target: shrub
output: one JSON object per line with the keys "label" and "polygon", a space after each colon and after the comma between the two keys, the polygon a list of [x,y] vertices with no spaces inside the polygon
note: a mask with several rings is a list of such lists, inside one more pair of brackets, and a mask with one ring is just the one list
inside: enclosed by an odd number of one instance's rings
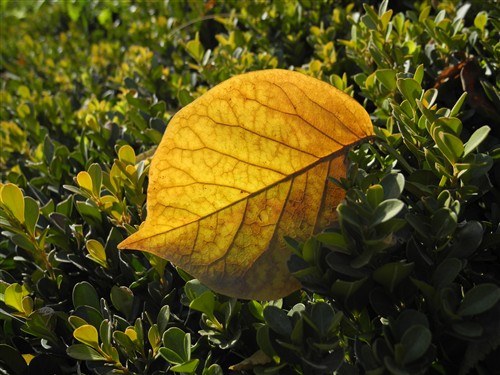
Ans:
{"label": "shrub", "polygon": [[[184,373],[221,374],[231,369],[245,373],[436,374],[495,373],[500,346],[499,229],[500,176],[498,139],[500,15],[494,1],[448,2],[363,2],[294,2],[95,2],[85,1],[1,3],[0,162],[0,228],[0,369],[7,374],[127,373],[140,374]],[[338,223],[302,243],[287,239],[294,253],[288,265],[305,288],[279,301],[243,301],[216,294],[167,261],[146,253],[117,251],[116,246],[144,219],[148,169],[152,155],[172,114],[218,82],[242,72],[276,67],[291,68],[324,80],[357,98],[371,114],[378,138],[351,150],[347,177],[334,182],[346,190],[346,199],[337,207]]]}

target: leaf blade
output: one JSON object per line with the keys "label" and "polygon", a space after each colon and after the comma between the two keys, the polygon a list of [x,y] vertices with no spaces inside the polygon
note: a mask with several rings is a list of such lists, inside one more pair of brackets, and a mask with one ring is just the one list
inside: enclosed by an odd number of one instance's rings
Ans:
{"label": "leaf blade", "polygon": [[343,190],[327,182],[327,176],[345,176],[345,167],[342,160],[348,146],[373,135],[373,128],[367,112],[349,96],[323,82],[292,71],[271,70],[244,74],[227,80],[181,110],[171,121],[151,164],[148,197],[148,216],[141,228],[118,246],[147,251],[170,260],[217,292],[241,298],[256,299],[275,299],[283,297],[299,287],[298,282],[290,275],[286,263],[290,253],[282,239],[286,235],[303,240],[324,227],[335,218],[335,207],[343,197]]}

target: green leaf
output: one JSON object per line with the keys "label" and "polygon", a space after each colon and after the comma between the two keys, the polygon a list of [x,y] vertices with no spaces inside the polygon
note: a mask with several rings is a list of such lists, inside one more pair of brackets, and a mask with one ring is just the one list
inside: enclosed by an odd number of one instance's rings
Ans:
{"label": "green leaf", "polygon": [[384,192],[384,200],[391,199],[395,199],[399,198],[403,191],[405,186],[405,179],[402,173],[395,173],[397,174],[392,173],[384,176],[380,182],[380,184],[383,188]]}
{"label": "green leaf", "polygon": [[28,232],[31,236],[35,236],[35,229],[39,218],[40,210],[37,202],[32,198],[27,195],[24,199],[24,204],[25,206],[24,211],[24,215],[26,228]]}
{"label": "green leaf", "polygon": [[344,237],[341,233],[333,232],[324,232],[317,235],[316,239],[323,244],[326,245],[342,249],[346,249],[347,247],[347,243]]}
{"label": "green leaf", "polygon": [[491,129],[490,127],[485,125],[474,132],[464,146],[463,156],[465,157],[466,156],[471,152],[477,148],[487,137]]}
{"label": "green leaf", "polygon": [[92,191],[94,196],[96,197],[100,197],[102,181],[102,172],[101,167],[96,163],[92,163],[88,169],[88,172],[92,180]]}
{"label": "green leaf", "polygon": [[476,16],[474,20],[474,26],[483,32],[484,32],[488,19],[488,13],[485,11],[480,11]]}
{"label": "green leaf", "polygon": [[29,295],[28,290],[24,286],[17,283],[14,283],[7,287],[4,293],[4,303],[8,306],[13,308],[19,312],[23,312],[23,306],[22,301],[25,296]]}
{"label": "green leaf", "polygon": [[107,263],[106,253],[104,247],[99,241],[91,239],[86,242],[86,247],[88,251],[89,252],[88,257],[100,265],[105,268],[109,267]]}
{"label": "green leaf", "polygon": [[98,333],[97,329],[93,326],[89,324],[83,325],[75,329],[73,333],[74,338],[83,343],[99,351]]}
{"label": "green leaf", "polygon": [[36,247],[26,234],[22,233],[24,234],[15,234],[15,235],[11,237],[12,242],[18,246],[32,253],[36,253]]}
{"label": "green leaf", "polygon": [[276,355],[276,353],[272,345],[270,337],[270,329],[268,325],[262,325],[257,329],[256,340],[259,347],[264,353],[270,357],[272,357]]}
{"label": "green leaf", "polygon": [[370,225],[374,226],[378,224],[386,222],[394,217],[400,213],[405,206],[403,202],[397,199],[389,199],[382,202],[374,211]]}
{"label": "green leaf", "polygon": [[23,194],[20,188],[13,184],[9,183],[0,187],[0,201],[20,223],[24,223],[25,219],[25,203],[24,199]]}
{"label": "green leaf", "polygon": [[74,286],[72,294],[73,304],[75,308],[82,306],[89,306],[95,308],[96,310],[100,310],[100,304],[98,295],[94,287],[88,282],[84,281],[78,283]]}
{"label": "green leaf", "polygon": [[78,211],[84,219],[90,226],[98,228],[102,226],[102,220],[101,213],[98,208],[89,202],[79,201],[75,203]]}
{"label": "green leaf", "polygon": [[169,363],[174,364],[181,364],[185,361],[184,360],[181,355],[180,355],[175,351],[167,347],[161,347],[159,350],[160,355],[166,359]]}
{"label": "green leaf", "polygon": [[82,305],[75,308],[74,315],[75,315],[85,320],[88,324],[92,324],[96,329],[99,328],[103,320],[102,313],[101,315],[100,309],[95,308],[88,305]]}
{"label": "green leaf", "polygon": [[28,367],[26,362],[19,351],[15,348],[6,344],[0,344],[0,362],[6,368],[3,368],[6,374],[10,374],[17,375],[26,374],[27,367]]}
{"label": "green leaf", "polygon": [[188,304],[190,308],[194,310],[199,311],[206,314],[209,318],[214,319],[215,300],[215,296],[213,292],[209,290],[207,290]]}
{"label": "green leaf", "polygon": [[484,333],[484,329],[480,323],[471,321],[462,321],[457,323],[452,324],[451,328],[455,332],[465,337],[470,338],[478,338]]}
{"label": "green leaf", "polygon": [[[162,338],[163,344],[168,351],[175,353],[175,357],[171,357],[172,361],[170,360],[162,354],[169,362],[177,364],[183,363],[190,360],[191,353],[190,340],[190,334],[183,331],[177,327],[171,327],[165,331]],[[166,352],[169,356],[170,354]],[[160,351],[161,354],[161,348]]]}
{"label": "green leaf", "polygon": [[161,308],[157,318],[157,323],[159,332],[162,336],[165,331],[170,318],[170,308],[167,304]]}
{"label": "green leaf", "polygon": [[186,106],[191,103],[194,99],[190,92],[185,89],[183,89],[179,91],[177,96],[180,103],[183,107]]}
{"label": "green leaf", "polygon": [[439,117],[432,125],[435,127],[442,128],[440,129],[446,131],[444,132],[450,131],[455,135],[458,137],[461,134],[463,125],[460,119],[453,117]]}
{"label": "green leaf", "polygon": [[365,278],[359,280],[353,281],[347,281],[339,280],[335,281],[331,288],[331,293],[336,296],[346,299],[352,296],[367,280],[366,276]]}
{"label": "green leaf", "polygon": [[384,264],[373,272],[373,279],[390,290],[392,292],[397,285],[411,274],[411,273],[415,264],[411,263],[393,262]]}
{"label": "green leaf", "polygon": [[367,200],[371,207],[374,209],[383,201],[384,194],[384,190],[382,186],[378,184],[376,184],[369,187],[366,194]]}
{"label": "green leaf", "polygon": [[[437,210],[432,217],[430,223],[430,228],[436,238],[441,239],[448,238],[446,237],[451,236],[457,227],[457,223],[458,219],[456,213],[450,209],[444,207]],[[428,231],[424,235],[428,237],[429,233]]]}
{"label": "green leaf", "polygon": [[432,339],[432,335],[429,329],[423,326],[419,325],[414,325],[406,331],[402,337],[401,342],[403,349],[404,353],[402,359],[402,364],[407,364],[417,360],[426,353],[430,346]]}
{"label": "green leaf", "polygon": [[87,345],[81,344],[74,344],[66,349],[66,353],[71,357],[78,360],[89,361],[102,361],[106,359],[95,350]]}
{"label": "green leaf", "polygon": [[337,327],[341,320],[343,315],[341,311],[336,315],[333,309],[328,303],[322,302],[318,302],[313,305],[311,312],[311,319],[314,324],[318,330],[319,335],[323,337],[332,335],[332,331]]}
{"label": "green leaf", "polygon": [[99,335],[101,339],[102,343],[102,350],[109,355],[112,355],[113,351],[112,340],[111,342],[112,334],[112,327],[108,319],[106,319],[101,322],[101,325],[99,331]]}
{"label": "green leaf", "polygon": [[361,19],[364,24],[370,29],[375,30],[377,29],[378,21],[378,16],[377,14],[372,7],[367,4],[363,4],[366,13]]}
{"label": "green leaf", "polygon": [[421,85],[423,80],[425,71],[424,66],[425,65],[422,64],[418,65],[415,71],[413,79],[420,85]]}
{"label": "green leaf", "polygon": [[83,325],[89,324],[84,320],[84,319],[78,316],[72,315],[68,317],[68,321],[72,328],[75,329]]}
{"label": "green leaf", "polygon": [[194,373],[199,363],[199,359],[193,359],[188,361],[181,364],[177,365],[171,367],[170,370],[174,372],[193,373]]}
{"label": "green leaf", "polygon": [[467,97],[467,92],[464,92],[457,101],[451,110],[450,115],[450,116],[454,116],[453,117],[458,115],[463,104],[464,104],[465,100]]}
{"label": "green leaf", "polygon": [[416,103],[416,99],[419,99],[422,93],[422,89],[419,83],[415,79],[409,78],[401,78],[397,80],[397,86],[399,90],[405,98],[411,104],[412,108],[416,108],[417,104]]}
{"label": "green leaf", "polygon": [[500,301],[500,289],[497,285],[489,283],[486,283],[477,285],[467,292],[464,297],[457,311],[458,316],[468,316],[480,314],[490,309]]}
{"label": "green leaf", "polygon": [[377,80],[381,82],[384,87],[391,91],[392,91],[397,88],[396,79],[396,71],[392,69],[379,69],[375,72]]}
{"label": "green leaf", "polygon": [[441,262],[435,270],[432,277],[434,286],[436,288],[441,288],[450,285],[456,278],[462,269],[463,266],[461,261],[456,258],[447,258]]}
{"label": "green leaf", "polygon": [[125,145],[119,148],[118,155],[119,160],[125,163],[126,164],[135,165],[136,161],[136,157],[134,149],[129,145]]}
{"label": "green leaf", "polygon": [[133,358],[135,355],[135,349],[136,347],[133,342],[128,335],[121,331],[114,331],[113,334],[113,338],[115,341],[120,347],[122,349],[126,352],[129,358]]}
{"label": "green leaf", "polygon": [[274,306],[270,305],[264,309],[264,317],[267,323],[271,329],[280,335],[287,337],[291,334],[293,327],[291,322],[285,311]]}
{"label": "green leaf", "polygon": [[34,304],[33,299],[29,296],[25,296],[22,300],[22,310],[26,316],[29,316],[33,311]]}
{"label": "green leaf", "polygon": [[203,46],[201,42],[200,42],[198,38],[198,34],[197,34],[195,39],[188,42],[187,41],[186,48],[187,52],[200,64],[203,59],[205,51]]}
{"label": "green leaf", "polygon": [[158,348],[161,342],[161,337],[158,328],[159,327],[155,324],[150,327],[150,328],[147,335],[148,337],[148,341],[154,351]]}
{"label": "green leaf", "polygon": [[463,155],[464,151],[464,146],[461,140],[453,134],[447,133],[443,131],[438,130],[434,132],[434,139],[439,149],[449,162],[454,165],[459,158]]}
{"label": "green leaf", "polygon": [[110,296],[113,306],[119,311],[126,317],[129,317],[132,311],[134,300],[134,295],[132,291],[128,287],[124,286],[118,286],[114,285],[111,290]]}
{"label": "green leaf", "polygon": [[97,18],[100,25],[104,26],[107,24],[111,23],[112,19],[112,13],[110,9],[109,8],[105,8],[98,14]]}

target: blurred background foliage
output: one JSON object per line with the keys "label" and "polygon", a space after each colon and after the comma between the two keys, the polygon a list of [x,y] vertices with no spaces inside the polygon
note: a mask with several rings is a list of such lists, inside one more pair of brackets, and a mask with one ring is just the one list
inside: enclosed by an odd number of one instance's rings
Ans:
{"label": "blurred background foliage", "polygon": [[[306,0],[258,1],[176,0],[172,1],[0,0],[0,229],[0,374],[164,374],[173,372],[202,374],[245,373],[268,374],[497,374],[500,343],[499,210],[500,13],[497,1],[338,1]],[[280,301],[241,301],[217,295],[163,259],[137,252],[117,252],[116,245],[144,219],[148,169],[151,156],[173,114],[216,84],[238,73],[269,68],[293,69],[328,82],[359,100],[371,115],[378,138],[349,152],[349,174],[337,183],[347,191],[346,200],[338,207],[339,223],[303,243],[287,239],[295,254],[288,264],[305,288]]]}

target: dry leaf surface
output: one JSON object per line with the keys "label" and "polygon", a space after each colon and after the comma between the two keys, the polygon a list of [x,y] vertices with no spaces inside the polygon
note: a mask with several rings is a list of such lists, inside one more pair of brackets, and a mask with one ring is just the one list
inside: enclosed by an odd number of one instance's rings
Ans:
{"label": "dry leaf surface", "polygon": [[218,85],[180,111],[172,119],[152,160],[147,200],[148,216],[139,230],[120,244],[118,248],[144,250],[169,260],[186,271],[217,292],[241,298],[266,300],[280,298],[299,288],[299,284],[288,271],[287,263],[290,253],[283,240],[284,235],[303,240],[329,224],[335,217],[335,208],[344,196],[343,191],[327,181],[327,176],[345,176],[344,158],[348,146],[373,135],[373,128],[368,114],[353,98],[325,83],[299,73],[285,70],[265,70],[236,76]]}

